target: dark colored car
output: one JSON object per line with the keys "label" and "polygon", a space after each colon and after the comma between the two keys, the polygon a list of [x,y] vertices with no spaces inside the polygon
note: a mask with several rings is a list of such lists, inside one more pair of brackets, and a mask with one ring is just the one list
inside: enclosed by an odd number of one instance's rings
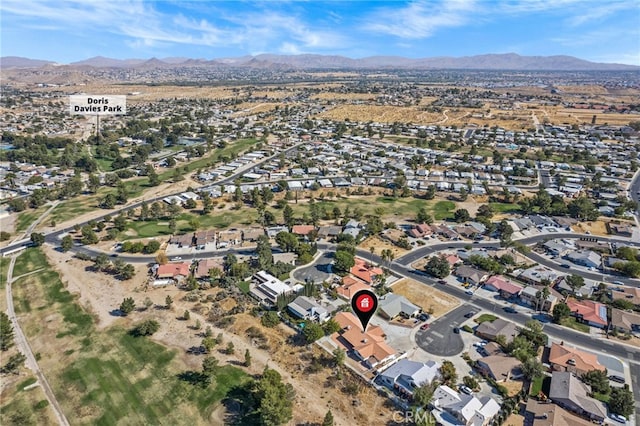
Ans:
{"label": "dark colored car", "polygon": [[441,284],[447,284],[446,280],[438,280],[438,283]]}
{"label": "dark colored car", "polygon": [[626,382],[624,378],[620,376],[616,375],[610,375],[609,378],[610,380],[615,382],[624,384]]}
{"label": "dark colored car", "polygon": [[460,330],[458,327],[454,327],[453,330],[454,333],[459,334]]}
{"label": "dark colored car", "polygon": [[516,313],[517,311],[512,307],[504,307],[503,310],[508,313]]}
{"label": "dark colored car", "polygon": [[464,315],[465,318],[470,318],[474,316],[475,314],[476,316],[476,312],[472,311]]}
{"label": "dark colored car", "polygon": [[429,315],[425,313],[423,313],[419,315],[418,318],[419,319],[422,321],[425,321],[429,319]]}

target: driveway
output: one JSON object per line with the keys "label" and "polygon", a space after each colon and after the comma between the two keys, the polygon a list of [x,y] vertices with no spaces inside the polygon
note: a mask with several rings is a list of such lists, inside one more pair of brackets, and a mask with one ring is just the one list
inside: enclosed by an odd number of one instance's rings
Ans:
{"label": "driveway", "polygon": [[309,282],[321,283],[328,280],[332,277],[332,265],[334,253],[332,252],[323,252],[312,264],[294,271],[292,275],[295,280],[302,282],[311,281]]}
{"label": "driveway", "polygon": [[439,356],[453,356],[462,352],[464,348],[464,343],[461,335],[453,332],[453,327],[458,327],[468,319],[463,316],[474,309],[467,305],[462,305],[431,323],[429,329],[425,330],[419,330],[416,335],[416,342],[421,349],[431,354]]}

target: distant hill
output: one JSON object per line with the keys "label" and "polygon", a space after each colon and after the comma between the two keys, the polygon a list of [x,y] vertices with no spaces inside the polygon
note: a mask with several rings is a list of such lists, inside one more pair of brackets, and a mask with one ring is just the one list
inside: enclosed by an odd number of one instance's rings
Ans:
{"label": "distant hill", "polygon": [[35,68],[40,67],[46,65],[51,65],[55,64],[55,62],[43,60],[38,60],[21,57],[13,56],[0,57],[0,68],[4,69],[13,68]]}
{"label": "distant hill", "polygon": [[[505,54],[490,54],[461,57],[408,58],[395,56],[374,56],[356,59],[335,55],[322,55],[312,54],[290,55],[262,54],[255,56],[246,56],[231,58],[219,58],[210,60],[185,58],[115,59],[100,56],[76,62],[70,63],[68,67],[84,67],[88,66],[97,68],[120,67],[124,68],[133,67],[146,69],[200,66],[225,67],[244,67],[274,69],[363,69],[386,68],[427,69],[495,70],[541,71],[546,70],[569,71],[595,71],[640,70],[638,66],[608,63],[596,63],[569,56],[523,56],[513,53]],[[39,67],[53,64],[52,62],[13,57],[2,57],[0,63],[2,68],[31,67]]]}

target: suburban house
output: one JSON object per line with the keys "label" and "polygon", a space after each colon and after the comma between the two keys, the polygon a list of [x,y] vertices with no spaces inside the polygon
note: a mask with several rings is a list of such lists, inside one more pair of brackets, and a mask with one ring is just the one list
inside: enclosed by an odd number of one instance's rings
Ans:
{"label": "suburban house", "polygon": [[172,235],[169,242],[170,244],[174,244],[178,246],[180,248],[186,248],[190,247],[193,243],[194,235],[192,234],[185,234],[181,235]]}
{"label": "suburban house", "polygon": [[564,371],[573,373],[577,375],[581,375],[589,371],[596,370],[605,371],[605,367],[599,363],[596,355],[562,344],[553,343],[548,351],[548,363],[553,371]]}
{"label": "suburban house", "polygon": [[273,261],[274,263],[281,262],[286,264],[295,265],[296,259],[297,259],[297,255],[295,253],[287,252],[282,253],[280,252],[273,252]]}
{"label": "suburban house", "polygon": [[566,254],[565,258],[575,264],[587,267],[591,267],[595,268],[599,267],[602,263],[602,259],[601,255],[593,251],[589,250],[585,251],[581,250],[575,250],[577,251],[572,251]]}
{"label": "suburban house", "polygon": [[494,400],[488,397],[484,397],[480,399],[474,396],[459,393],[445,385],[440,385],[433,394],[432,403],[435,408],[431,412],[435,419],[437,424],[447,425],[482,426],[488,425],[500,410],[500,405]]}
{"label": "suburban house", "polygon": [[630,333],[638,335],[640,332],[640,314],[632,312],[622,310],[613,308],[611,315],[611,326],[618,331],[625,333]]}
{"label": "suburban house", "polygon": [[433,231],[430,225],[426,224],[420,224],[413,227],[408,231],[408,235],[414,238],[422,238],[427,237],[433,234]]}
{"label": "suburban house", "polygon": [[235,229],[230,229],[232,230],[220,231],[218,234],[218,248],[221,248],[240,244],[242,241],[242,231]]}
{"label": "suburban house", "polygon": [[345,276],[342,280],[342,285],[337,288],[336,290],[339,296],[349,301],[353,295],[359,291],[364,289],[371,290],[370,286],[362,281],[350,276]]}
{"label": "suburban house", "polygon": [[[265,271],[259,271],[253,276],[252,283],[250,290],[250,295],[257,299],[266,306],[270,307],[276,305],[278,296],[292,293],[295,289]],[[303,286],[297,285],[301,288]]]}
{"label": "suburban house", "polygon": [[331,239],[336,237],[342,233],[342,228],[339,226],[333,225],[329,225],[331,226],[323,226],[319,227],[318,233],[318,237],[324,239]]}
{"label": "suburban house", "polygon": [[552,284],[556,282],[563,275],[555,271],[550,269],[543,266],[533,266],[523,271],[518,275],[518,279],[526,283],[534,285],[542,285],[546,282]]}
{"label": "suburban house", "polygon": [[215,248],[216,236],[216,231],[210,230],[200,231],[195,233],[195,244],[198,249]]}
{"label": "suburban house", "polygon": [[605,304],[588,300],[577,300],[573,298],[567,298],[566,303],[570,309],[573,316],[579,321],[595,327],[604,328],[607,326],[607,308]]}
{"label": "suburban house", "polygon": [[640,288],[636,287],[624,287],[619,291],[611,291],[611,296],[612,300],[622,299],[627,300],[637,306],[640,306]]}
{"label": "suburban house", "polygon": [[224,262],[223,258],[219,257],[217,258],[203,259],[198,262],[198,265],[194,274],[195,278],[200,279],[209,279],[210,269],[217,269],[220,271],[220,275],[222,275],[224,268]]}
{"label": "suburban house", "polygon": [[522,302],[531,307],[547,312],[552,312],[553,308],[562,297],[562,295],[549,287],[549,294],[545,300],[538,300],[538,293],[542,291],[543,286],[527,286],[520,292],[519,297]]}
{"label": "suburban house", "polygon": [[439,372],[440,364],[434,361],[429,361],[425,363],[413,361],[406,359],[401,359],[378,375],[378,380],[390,389],[406,395],[413,395],[414,390],[424,384],[431,383],[435,379],[439,378]]}
{"label": "suburban house", "polygon": [[456,254],[443,254],[442,256],[448,263],[451,269],[452,269],[457,265],[463,262],[462,261]]}
{"label": "suburban house", "polygon": [[585,419],[581,418],[557,405],[546,402],[538,401],[534,398],[529,398],[524,413],[524,424],[528,426],[593,426],[593,423]]}
{"label": "suburban house", "polygon": [[500,275],[494,275],[485,281],[483,285],[484,288],[491,291],[498,291],[503,299],[509,299],[513,297],[518,295],[524,289],[518,285],[513,283],[504,277]]}
{"label": "suburban house", "polygon": [[173,279],[180,282],[189,276],[191,263],[187,262],[181,263],[168,263],[163,265],[159,265],[156,271],[156,279]]}
{"label": "suburban house", "polygon": [[350,273],[356,277],[369,284],[371,284],[375,281],[376,277],[383,275],[383,271],[381,268],[374,266],[368,262],[364,260],[359,258],[355,258],[355,265],[351,268]]}
{"label": "suburban house", "polygon": [[455,275],[459,278],[460,281],[469,283],[473,285],[478,285],[482,282],[487,279],[489,275],[485,272],[475,268],[464,265],[458,267],[455,271]]}
{"label": "suburban house", "polygon": [[243,241],[257,241],[260,236],[265,235],[265,232],[263,228],[247,228],[243,230],[242,231]]}
{"label": "suburban house", "polygon": [[305,296],[299,296],[287,306],[288,310],[295,316],[301,319],[308,320],[312,320],[321,323],[329,319],[330,315],[326,308],[322,306],[314,300]]}
{"label": "suburban house", "polygon": [[397,352],[385,342],[385,335],[383,329],[378,326],[369,326],[366,332],[362,332],[362,327],[360,322],[351,312],[339,312],[334,319],[342,327],[340,331],[331,336],[335,341],[345,347],[349,353],[353,354],[369,368],[375,368],[384,364],[396,358]]}
{"label": "suburban house", "polygon": [[402,230],[396,229],[386,229],[381,235],[383,238],[389,241],[394,244],[398,244],[401,240],[406,239],[406,235],[405,234]]}
{"label": "suburban house", "polygon": [[596,421],[602,422],[607,416],[607,408],[604,403],[589,396],[591,391],[590,387],[581,381],[572,372],[564,372],[554,371],[552,375],[549,394],[549,398],[556,404],[563,408]]}
{"label": "suburban house", "polygon": [[481,374],[491,377],[497,382],[505,382],[514,378],[519,378],[521,375],[520,368],[521,362],[516,358],[502,354],[498,354],[496,355],[490,355],[477,360],[476,365]]}
{"label": "suburban house", "polygon": [[476,335],[489,340],[494,341],[496,340],[497,336],[501,335],[505,336],[506,343],[510,343],[518,333],[517,326],[512,322],[499,318],[498,318],[493,321],[486,321],[477,326],[475,331]]}
{"label": "suburban house", "polygon": [[552,255],[562,257],[571,252],[574,248],[573,244],[566,243],[564,240],[554,239],[544,243],[543,246],[548,253]]}
{"label": "suburban house", "polygon": [[404,296],[392,293],[389,293],[379,299],[378,308],[378,314],[387,319],[391,319],[400,316],[407,318],[413,317],[419,314],[421,309],[417,306],[409,301]]}
{"label": "suburban house", "polygon": [[292,228],[291,232],[296,235],[305,237],[309,235],[309,234],[316,229],[313,225],[294,225]]}
{"label": "suburban house", "polygon": [[554,287],[557,291],[562,292],[566,294],[571,294],[575,295],[579,297],[589,297],[593,292],[593,286],[586,283],[581,287],[573,289],[569,284],[567,284],[566,276],[559,279],[556,283]]}
{"label": "suburban house", "polygon": [[627,225],[621,224],[615,224],[611,223],[613,224],[609,224],[609,228],[612,234],[627,237],[632,237],[633,233],[633,227]]}

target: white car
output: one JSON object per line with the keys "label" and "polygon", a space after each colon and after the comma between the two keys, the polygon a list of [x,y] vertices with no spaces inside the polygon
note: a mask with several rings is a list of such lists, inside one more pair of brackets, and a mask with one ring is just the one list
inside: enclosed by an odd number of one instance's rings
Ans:
{"label": "white car", "polygon": [[459,388],[459,389],[461,392],[466,394],[469,395],[473,394],[473,392],[469,387],[462,385]]}
{"label": "white car", "polygon": [[617,421],[618,422],[625,423],[625,425],[627,421],[626,417],[623,416],[618,414],[613,413],[609,415],[612,419]]}
{"label": "white car", "polygon": [[177,256],[179,257],[174,257],[170,260],[174,261],[178,261],[182,260],[182,257],[181,257]]}

